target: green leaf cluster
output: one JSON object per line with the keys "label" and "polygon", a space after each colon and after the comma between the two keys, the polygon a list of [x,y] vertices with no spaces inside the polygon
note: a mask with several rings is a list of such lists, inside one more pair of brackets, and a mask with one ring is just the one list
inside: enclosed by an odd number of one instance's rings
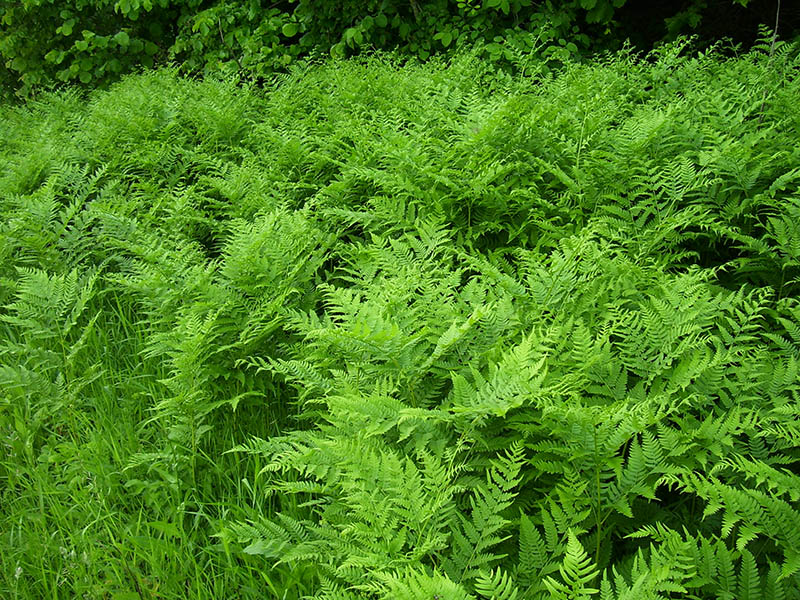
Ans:
{"label": "green leaf cluster", "polygon": [[[532,59],[547,61],[550,67],[587,53],[617,48],[631,32],[623,31],[618,13],[626,5],[626,0],[575,0],[536,2],[529,0],[358,0],[286,0],[277,2],[217,0],[206,2],[195,0],[1,0],[0,5],[0,80],[7,91],[25,97],[63,81],[101,87],[138,68],[175,63],[187,72],[241,76],[262,81],[285,69],[301,57],[346,56],[372,50],[398,50],[406,56],[425,60],[436,54],[448,54],[457,48],[480,46],[483,58],[503,68],[523,69]],[[694,0],[662,24],[655,23],[656,38],[677,35],[696,28],[708,3]]]}

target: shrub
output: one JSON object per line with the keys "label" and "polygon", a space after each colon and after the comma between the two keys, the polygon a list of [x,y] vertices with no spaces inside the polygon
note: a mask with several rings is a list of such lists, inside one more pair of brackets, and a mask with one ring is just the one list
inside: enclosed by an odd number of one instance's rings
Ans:
{"label": "shrub", "polygon": [[[153,2],[94,0],[23,0],[19,2],[3,1],[0,5],[0,55],[3,59],[5,83],[19,88],[21,94],[26,95],[37,87],[57,81],[98,84],[111,80],[139,65],[151,67],[165,57],[174,40],[175,7],[167,0]],[[185,6],[196,8],[200,3],[190,0]]]}
{"label": "shrub", "polygon": [[[530,56],[557,62],[588,52],[618,47],[625,32],[616,16],[626,0],[569,0],[560,2],[525,0],[371,0],[367,2],[302,0],[271,3],[252,0],[246,2],[187,0],[0,0],[0,77],[6,90],[26,96],[37,88],[59,82],[77,82],[88,85],[102,85],[133,69],[176,61],[188,72],[236,72],[259,78],[267,77],[303,56],[333,55],[341,58],[368,49],[398,49],[404,54],[422,59],[463,46],[481,45],[484,57],[496,64],[513,65]],[[669,31],[663,27],[659,36],[699,24],[705,2],[696,1],[669,19]],[[747,4],[749,0],[732,0],[736,4]]]}

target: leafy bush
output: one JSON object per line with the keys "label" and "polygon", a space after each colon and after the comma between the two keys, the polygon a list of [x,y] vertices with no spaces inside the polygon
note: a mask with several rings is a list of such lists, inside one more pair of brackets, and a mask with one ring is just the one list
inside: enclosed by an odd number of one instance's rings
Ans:
{"label": "leafy bush", "polygon": [[[35,88],[57,81],[65,82],[100,83],[113,79],[139,65],[152,67],[159,58],[165,56],[173,42],[176,11],[167,0],[149,1],[69,0],[64,2],[51,0],[24,0],[20,2],[0,1],[0,53],[5,67],[0,74],[5,85],[17,87],[22,95],[27,95]],[[200,0],[189,0],[184,6],[197,8]]]}
{"label": "leafy bush", "polygon": [[[176,61],[189,71],[243,73],[256,78],[270,77],[276,70],[283,70],[300,56],[349,55],[363,50],[398,49],[404,54],[422,59],[460,47],[482,44],[485,58],[497,64],[512,65],[531,55],[556,63],[586,52],[618,47],[624,37],[630,34],[615,17],[626,0],[579,0],[536,2],[529,0],[384,0],[380,2],[299,0],[273,3],[187,0],[113,0],[1,0],[0,5],[0,79],[6,88],[26,96],[38,88],[58,81],[102,85],[138,67]],[[656,26],[657,38],[698,26],[706,2],[695,1],[668,19],[669,27]],[[735,5],[747,5],[749,0],[732,0]]]}
{"label": "leafy bush", "polygon": [[107,92],[46,94],[26,107],[3,107],[0,122],[0,208],[6,217],[0,229],[0,488],[0,596],[102,596],[346,598],[799,598],[800,594],[800,385],[800,308],[798,46],[762,40],[755,50],[732,60],[674,43],[644,58],[625,53],[551,73],[531,58],[512,76],[472,53],[419,65],[388,56],[311,66],[300,63],[262,89],[226,81],[190,81],[166,70],[126,78]]}

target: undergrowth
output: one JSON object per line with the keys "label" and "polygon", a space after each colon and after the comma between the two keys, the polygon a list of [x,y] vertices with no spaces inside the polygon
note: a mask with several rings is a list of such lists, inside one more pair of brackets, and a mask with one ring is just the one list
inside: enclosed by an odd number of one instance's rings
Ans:
{"label": "undergrowth", "polygon": [[513,77],[468,54],[450,61],[399,65],[389,56],[297,68],[261,89],[184,79],[167,70],[127,78],[107,92],[46,94],[25,106],[0,108],[0,460],[0,597],[49,598],[585,599],[800,599],[800,124],[797,46],[764,44],[738,58],[690,53],[678,42],[643,58],[623,53],[544,75],[533,63]]}

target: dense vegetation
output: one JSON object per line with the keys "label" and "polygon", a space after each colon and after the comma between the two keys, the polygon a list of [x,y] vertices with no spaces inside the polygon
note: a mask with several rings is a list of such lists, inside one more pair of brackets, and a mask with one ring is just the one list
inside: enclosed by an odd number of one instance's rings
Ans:
{"label": "dense vegetation", "polygon": [[201,598],[436,599],[799,599],[800,591],[800,114],[799,47],[765,42],[736,59],[671,44],[643,58],[623,53],[549,74],[535,57],[519,56],[515,76],[472,54],[417,65],[387,57],[296,67],[260,87],[183,79],[167,69],[126,78],[107,91],[46,93],[24,106],[0,108],[0,575],[2,598]]}
{"label": "dense vegetation", "polygon": [[[275,2],[223,0],[0,0],[0,94],[13,92],[25,98],[59,81],[96,86],[117,80],[122,73],[175,61],[184,72],[226,73],[258,79],[284,69],[299,57],[330,55],[341,57],[370,49],[392,50],[424,60],[432,55],[481,44],[483,57],[505,67],[512,66],[519,55],[534,55],[553,64],[591,52],[621,47],[627,38],[645,48],[662,39],[673,40],[678,34],[699,33],[706,42],[726,37],[749,45],[757,37],[760,23],[774,27],[779,0],[687,0],[679,2],[643,2],[614,0],[279,0]],[[800,32],[800,9],[785,1],[780,20],[781,34],[790,37]]]}

